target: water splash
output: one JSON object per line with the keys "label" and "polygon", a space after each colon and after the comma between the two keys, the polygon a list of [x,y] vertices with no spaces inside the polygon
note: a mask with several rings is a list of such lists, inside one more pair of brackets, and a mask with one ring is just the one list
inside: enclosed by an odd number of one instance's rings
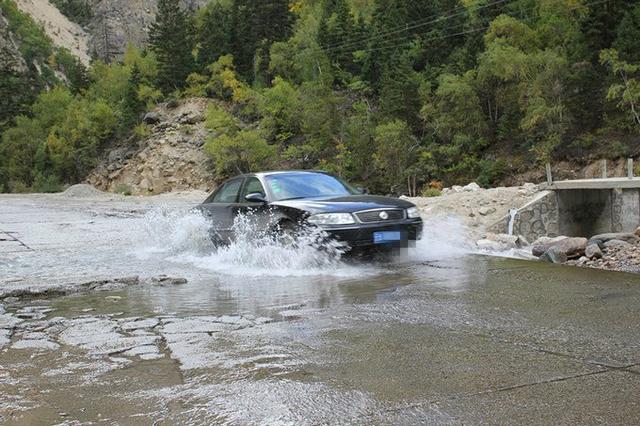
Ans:
{"label": "water splash", "polygon": [[195,211],[169,210],[160,209],[150,212],[142,219],[142,224],[146,237],[142,242],[144,251],[174,253],[207,253],[213,250],[214,246],[209,236],[211,226],[211,222],[199,212]]}
{"label": "water splash", "polygon": [[294,276],[317,275],[357,276],[362,274],[361,268],[346,264],[342,260],[345,249],[341,244],[328,238],[327,233],[316,227],[301,227],[296,234],[294,243],[282,238],[277,228],[269,229],[257,226],[253,216],[249,214],[237,216],[232,227],[235,238],[229,245],[215,247],[209,237],[211,229],[211,222],[198,211],[184,212],[158,211],[149,214],[144,222],[149,237],[147,247],[143,248],[144,253],[165,253],[170,261],[190,264],[202,269],[233,275],[252,276]]}
{"label": "water splash", "polygon": [[473,252],[473,243],[469,238],[470,232],[464,223],[456,216],[433,216],[431,217],[423,218],[424,222],[423,235],[421,240],[415,242],[415,247],[408,250],[407,255],[407,259],[415,261],[427,261],[449,259],[457,258]]}

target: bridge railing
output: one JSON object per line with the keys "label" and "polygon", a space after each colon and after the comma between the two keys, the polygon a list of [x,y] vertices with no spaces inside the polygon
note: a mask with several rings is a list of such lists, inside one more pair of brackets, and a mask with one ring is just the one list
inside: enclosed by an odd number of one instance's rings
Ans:
{"label": "bridge railing", "polygon": [[[634,179],[634,162],[633,158],[627,158],[627,164],[626,169],[627,173],[626,177],[629,179]],[[618,176],[610,176],[607,168],[608,160],[604,159],[601,162],[602,179],[613,178],[621,178]],[[554,182],[551,165],[550,163],[546,163],[546,171],[547,183],[551,184]]]}

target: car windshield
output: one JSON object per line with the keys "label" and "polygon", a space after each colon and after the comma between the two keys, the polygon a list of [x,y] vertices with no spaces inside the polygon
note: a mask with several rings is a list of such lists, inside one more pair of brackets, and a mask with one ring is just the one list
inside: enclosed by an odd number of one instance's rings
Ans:
{"label": "car windshield", "polygon": [[352,195],[359,194],[359,191],[348,184],[337,178],[323,173],[283,173],[266,176],[265,180],[270,189],[275,201],[279,201],[298,198],[304,198],[323,197]]}

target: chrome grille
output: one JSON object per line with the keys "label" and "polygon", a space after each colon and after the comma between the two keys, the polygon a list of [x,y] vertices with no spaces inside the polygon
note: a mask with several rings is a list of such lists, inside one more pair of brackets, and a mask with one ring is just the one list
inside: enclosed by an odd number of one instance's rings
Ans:
{"label": "chrome grille", "polygon": [[[405,218],[405,214],[404,210],[400,209],[381,209],[377,210],[372,210],[357,212],[355,214],[358,219],[362,222],[366,223],[379,222],[387,222],[401,220]],[[386,213],[386,218],[381,217],[381,213]]]}

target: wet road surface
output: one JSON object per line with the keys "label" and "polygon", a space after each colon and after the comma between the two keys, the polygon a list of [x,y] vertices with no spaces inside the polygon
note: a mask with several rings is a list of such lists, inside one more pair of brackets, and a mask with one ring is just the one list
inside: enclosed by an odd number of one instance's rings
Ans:
{"label": "wet road surface", "polygon": [[[24,424],[73,424],[92,421],[110,424],[164,424],[187,423],[226,424],[502,424],[525,423],[636,424],[640,410],[640,282],[639,276],[464,254],[457,250],[455,232],[445,229],[449,241],[433,233],[409,255],[387,262],[341,262],[329,257],[315,258],[311,252],[259,245],[240,246],[218,253],[189,244],[199,221],[184,215],[160,221],[168,247],[151,242],[158,226],[141,226],[151,221],[144,206],[144,212],[127,217],[97,215],[89,225],[84,213],[68,207],[73,219],[65,238],[82,235],[81,227],[99,226],[104,242],[87,254],[90,241],[75,248],[57,242],[59,236],[37,237],[51,246],[17,254],[3,253],[5,288],[17,285],[15,279],[39,288],[47,272],[37,262],[50,263],[53,280],[97,278],[110,269],[122,276],[137,273],[141,278],[137,285],[58,297],[23,297],[0,300],[0,422]],[[186,278],[187,282],[148,278],[162,274]],[[41,226],[47,233],[57,220],[45,217]],[[13,229],[29,229],[25,221],[15,220]],[[128,229],[132,238],[113,238]],[[27,244],[35,238],[20,236]]]}

